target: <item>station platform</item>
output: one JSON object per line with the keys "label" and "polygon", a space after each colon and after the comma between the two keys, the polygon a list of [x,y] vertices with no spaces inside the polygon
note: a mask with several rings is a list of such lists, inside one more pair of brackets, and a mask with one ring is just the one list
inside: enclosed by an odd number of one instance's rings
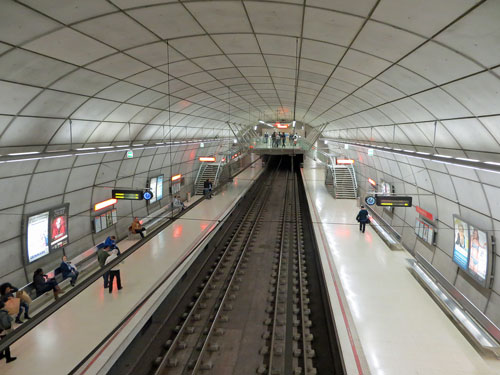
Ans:
{"label": "station platform", "polygon": [[369,225],[364,234],[360,232],[355,218],[359,210],[356,199],[334,199],[325,187],[325,166],[306,158],[302,172],[330,300],[345,363],[347,374],[414,375],[487,375],[500,374],[500,361],[491,356],[483,355],[475,349],[411,274],[408,261],[412,257],[407,251],[392,251]]}
{"label": "station platform", "polygon": [[[125,259],[124,263],[119,265],[123,289],[119,291],[115,288],[112,294],[103,288],[102,277],[11,346],[12,355],[19,359],[7,365],[3,360],[0,364],[0,373],[4,375],[35,374],[69,374],[90,353],[100,344],[99,349],[74,373],[81,374],[105,373],[113,357],[119,355],[122,346],[136,334],[177,280],[194,259],[213,230],[233,208],[236,203],[247,191],[263,170],[260,162],[256,162],[238,175],[210,200],[204,200],[166,228]],[[126,319],[119,329],[113,333],[116,326]],[[152,293],[151,297],[145,300]],[[129,316],[135,310],[134,314]]]}

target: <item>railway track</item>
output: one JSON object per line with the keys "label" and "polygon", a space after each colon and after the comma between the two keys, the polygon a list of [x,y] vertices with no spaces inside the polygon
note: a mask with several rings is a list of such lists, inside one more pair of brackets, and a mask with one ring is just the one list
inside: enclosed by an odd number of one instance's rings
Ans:
{"label": "railway track", "polygon": [[[227,226],[202,270],[190,287],[183,292],[184,304],[178,303],[182,310],[165,317],[165,323],[171,321],[171,328],[166,330],[159,326],[152,335],[163,336],[161,347],[148,347],[158,353],[150,370],[143,373],[151,375],[219,374],[313,375],[319,372],[315,362],[319,361],[319,368],[334,368],[329,362],[340,358],[333,359],[329,347],[317,358],[313,331],[310,304],[311,294],[308,258],[312,255],[306,252],[306,246],[299,181],[296,173],[278,164],[256,188],[254,197],[234,222]],[[139,368],[146,366],[139,359],[130,369],[130,374],[139,374]],[[147,357],[143,348],[141,356]],[[114,373],[124,373],[122,369]]]}

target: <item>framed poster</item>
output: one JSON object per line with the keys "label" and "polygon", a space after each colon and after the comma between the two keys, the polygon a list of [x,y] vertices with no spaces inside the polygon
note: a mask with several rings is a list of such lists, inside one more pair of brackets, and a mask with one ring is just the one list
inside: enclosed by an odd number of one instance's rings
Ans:
{"label": "framed poster", "polygon": [[461,219],[454,215],[454,242],[453,255],[452,259],[459,267],[466,271],[467,271],[468,267],[469,253],[469,228],[468,224]]}
{"label": "framed poster", "polygon": [[51,209],[50,212],[50,246],[51,250],[60,248],[66,246],[68,243],[68,218],[69,204],[65,204],[65,205]]}
{"label": "framed poster", "polygon": [[49,210],[35,215],[29,216],[27,222],[27,243],[26,241],[27,249],[27,258],[30,263],[49,254]]}

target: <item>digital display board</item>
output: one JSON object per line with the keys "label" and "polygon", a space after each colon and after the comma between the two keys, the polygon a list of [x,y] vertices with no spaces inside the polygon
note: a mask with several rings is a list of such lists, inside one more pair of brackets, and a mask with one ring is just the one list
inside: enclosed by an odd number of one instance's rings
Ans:
{"label": "digital display board", "polygon": [[454,244],[453,255],[452,259],[459,267],[466,271],[467,271],[468,267],[469,251],[469,228],[468,224],[457,217],[454,217]]}
{"label": "digital display board", "polygon": [[123,190],[113,189],[112,192],[112,197],[116,199],[135,200],[142,200],[143,198],[143,191],[141,190]]}
{"label": "digital display board", "polygon": [[27,224],[27,256],[30,263],[44,256],[49,254],[49,211],[48,211],[28,217]]}
{"label": "digital display board", "polygon": [[69,204],[68,204],[55,208],[50,211],[50,218],[51,222],[50,227],[50,246],[51,250],[61,248],[68,244],[68,218]]}
{"label": "digital display board", "polygon": [[376,202],[377,206],[392,207],[411,207],[412,205],[412,197],[408,196],[391,196],[377,195],[376,198]]}
{"label": "digital display board", "polygon": [[149,203],[153,203],[157,201],[157,196],[156,192],[157,188],[157,177],[154,177],[150,179],[149,187],[152,192],[153,192],[153,196],[149,201]]}

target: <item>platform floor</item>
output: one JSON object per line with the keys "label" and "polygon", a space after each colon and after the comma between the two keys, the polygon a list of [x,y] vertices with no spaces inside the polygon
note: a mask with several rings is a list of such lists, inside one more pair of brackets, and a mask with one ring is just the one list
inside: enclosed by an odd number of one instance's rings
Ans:
{"label": "platform floor", "polygon": [[139,304],[143,297],[156,288],[159,281],[165,277],[180,263],[199,241],[215,227],[219,219],[225,215],[248,189],[262,170],[261,163],[257,161],[254,165],[242,172],[218,194],[210,200],[205,200],[184,215],[128,257],[120,267],[123,288],[120,292],[115,289],[112,294],[103,288],[103,282],[101,278],[11,346],[12,355],[18,357],[17,361],[8,364],[4,361],[0,362],[0,373],[4,375],[57,374],[67,374],[89,353]]}
{"label": "platform floor", "polygon": [[408,260],[412,256],[405,251],[392,251],[368,225],[364,234],[360,232],[355,218],[359,209],[356,200],[336,200],[327,192],[324,182],[324,166],[307,159],[303,171],[308,198],[314,207],[311,212],[320,251],[326,251],[322,255],[323,267],[327,276],[330,299],[334,311],[348,374],[419,375],[500,375],[500,361],[480,354],[468,341],[410,273],[408,269]]}

